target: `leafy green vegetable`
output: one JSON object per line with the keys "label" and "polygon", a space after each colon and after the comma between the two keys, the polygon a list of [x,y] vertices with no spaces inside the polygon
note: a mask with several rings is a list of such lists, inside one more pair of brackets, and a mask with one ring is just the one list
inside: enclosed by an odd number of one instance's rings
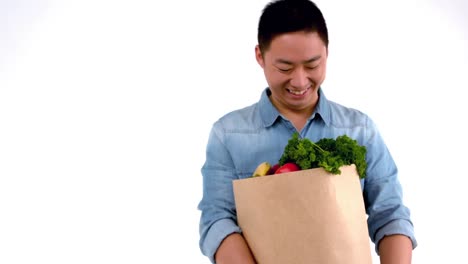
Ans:
{"label": "leafy green vegetable", "polygon": [[279,161],[279,164],[282,165],[288,162],[295,162],[302,170],[321,167],[325,169],[328,172],[335,174],[342,173],[339,169],[341,166],[355,164],[360,178],[365,178],[367,165],[365,158],[366,154],[366,147],[359,145],[357,141],[352,139],[346,135],[339,136],[335,139],[329,138],[323,138],[316,142],[313,142],[307,138],[299,138],[298,132],[295,132],[289,140]]}

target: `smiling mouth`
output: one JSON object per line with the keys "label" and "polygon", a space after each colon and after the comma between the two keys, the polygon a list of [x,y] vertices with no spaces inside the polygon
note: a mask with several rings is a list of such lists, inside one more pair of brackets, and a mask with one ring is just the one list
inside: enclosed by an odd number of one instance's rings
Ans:
{"label": "smiling mouth", "polygon": [[311,87],[307,88],[303,90],[295,90],[287,89],[288,92],[294,95],[302,95],[306,93],[310,88]]}

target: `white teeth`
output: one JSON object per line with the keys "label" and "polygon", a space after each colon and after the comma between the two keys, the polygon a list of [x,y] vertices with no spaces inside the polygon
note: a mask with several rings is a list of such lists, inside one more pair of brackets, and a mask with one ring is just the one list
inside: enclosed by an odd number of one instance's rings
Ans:
{"label": "white teeth", "polygon": [[308,89],[300,91],[289,90],[289,92],[296,95],[300,95],[304,94],[307,90]]}

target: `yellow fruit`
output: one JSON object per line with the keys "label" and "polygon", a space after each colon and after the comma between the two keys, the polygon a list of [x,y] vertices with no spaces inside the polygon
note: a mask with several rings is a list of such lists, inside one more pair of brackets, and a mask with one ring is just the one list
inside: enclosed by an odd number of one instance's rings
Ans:
{"label": "yellow fruit", "polygon": [[253,174],[252,177],[256,177],[263,176],[267,175],[267,174],[271,167],[271,164],[268,162],[262,162],[262,163],[258,165]]}

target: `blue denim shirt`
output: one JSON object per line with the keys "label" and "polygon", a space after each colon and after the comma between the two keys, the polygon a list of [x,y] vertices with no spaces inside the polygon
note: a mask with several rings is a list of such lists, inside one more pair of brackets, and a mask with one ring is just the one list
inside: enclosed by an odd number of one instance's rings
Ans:
{"label": "blue denim shirt", "polygon": [[[248,107],[228,113],[215,122],[209,136],[206,152],[206,160],[201,169],[203,180],[203,196],[198,206],[201,211],[199,245],[202,252],[214,263],[214,255],[222,240],[229,234],[243,231],[237,226],[235,205],[232,184],[232,180],[250,177],[257,166],[262,162],[267,161],[273,164],[277,163],[289,139],[296,130],[292,123],[279,113],[269,100],[269,90],[267,87],[262,93],[260,101]],[[315,110],[308,120],[300,135],[315,142],[322,138],[333,138],[345,134],[354,139],[367,148],[367,176],[361,182],[366,211],[368,215],[368,227],[370,239],[374,243],[378,254],[378,243],[385,235],[398,234],[407,235],[412,241],[414,249],[417,244],[415,238],[409,210],[402,202],[402,189],[398,179],[398,171],[393,159],[374,123],[367,115],[357,110],[348,108],[328,100],[320,88],[319,93],[319,101]]]}

